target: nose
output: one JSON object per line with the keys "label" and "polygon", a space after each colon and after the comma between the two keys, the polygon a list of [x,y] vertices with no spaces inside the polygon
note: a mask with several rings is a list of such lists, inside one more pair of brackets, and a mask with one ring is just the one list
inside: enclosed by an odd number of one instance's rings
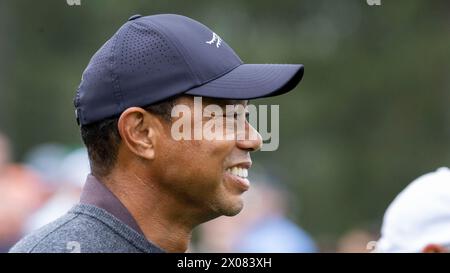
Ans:
{"label": "nose", "polygon": [[237,140],[237,144],[238,148],[251,152],[257,151],[261,149],[262,143],[262,138],[258,131],[251,125],[247,122],[246,123],[246,132],[245,137],[241,139],[239,137]]}

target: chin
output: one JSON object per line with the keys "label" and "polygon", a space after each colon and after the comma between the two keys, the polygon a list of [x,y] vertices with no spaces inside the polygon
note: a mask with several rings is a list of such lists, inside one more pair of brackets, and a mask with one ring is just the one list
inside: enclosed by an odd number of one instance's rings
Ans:
{"label": "chin", "polygon": [[222,208],[222,215],[227,216],[234,216],[238,214],[241,212],[244,206],[244,202],[243,202],[242,198],[237,199],[239,200],[234,200],[228,204],[228,206]]}

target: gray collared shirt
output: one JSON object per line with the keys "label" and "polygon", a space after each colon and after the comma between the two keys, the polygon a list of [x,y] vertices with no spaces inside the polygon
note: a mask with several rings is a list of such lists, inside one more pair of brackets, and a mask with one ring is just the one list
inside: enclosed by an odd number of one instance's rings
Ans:
{"label": "gray collared shirt", "polygon": [[136,221],[128,210],[112,192],[97,179],[93,176],[89,175],[82,193],[80,203],[75,205],[69,212],[52,222],[29,234],[20,240],[10,251],[14,253],[62,253],[67,252],[100,253],[160,253],[165,251],[148,240],[143,233]]}

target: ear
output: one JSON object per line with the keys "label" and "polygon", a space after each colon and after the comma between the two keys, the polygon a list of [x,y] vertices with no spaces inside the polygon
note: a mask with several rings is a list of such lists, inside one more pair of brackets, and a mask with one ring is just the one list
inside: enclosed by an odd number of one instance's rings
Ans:
{"label": "ear", "polygon": [[130,107],[123,112],[120,117],[118,123],[118,130],[125,146],[133,153],[139,157],[150,160],[154,159],[155,153],[154,144],[155,146],[155,129],[157,120],[154,116],[143,109],[138,107]]}
{"label": "ear", "polygon": [[447,249],[442,246],[438,244],[429,244],[423,248],[422,252],[425,253],[446,253],[448,252]]}

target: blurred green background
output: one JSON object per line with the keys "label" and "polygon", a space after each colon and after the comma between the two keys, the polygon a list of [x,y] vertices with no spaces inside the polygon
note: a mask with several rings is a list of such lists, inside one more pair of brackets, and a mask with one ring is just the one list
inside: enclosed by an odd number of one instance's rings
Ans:
{"label": "blurred green background", "polygon": [[304,63],[305,75],[303,82],[291,94],[260,102],[280,104],[280,148],[274,152],[263,152],[253,155],[258,167],[271,173],[287,186],[292,196],[292,217],[322,244],[331,244],[344,233],[356,227],[378,229],[385,209],[396,194],[419,175],[450,164],[450,10],[450,2],[445,0],[413,0],[381,1],[382,6],[368,6],[365,0],[219,1],[81,0],[81,6],[69,6],[65,0],[44,1],[2,0],[0,5],[0,130],[12,139],[15,160],[20,161],[28,150],[42,142],[58,142],[73,146],[82,145],[75,121],[72,100],[83,70],[94,52],[133,14],[177,13],[191,17],[207,25],[217,33],[248,63]]}

